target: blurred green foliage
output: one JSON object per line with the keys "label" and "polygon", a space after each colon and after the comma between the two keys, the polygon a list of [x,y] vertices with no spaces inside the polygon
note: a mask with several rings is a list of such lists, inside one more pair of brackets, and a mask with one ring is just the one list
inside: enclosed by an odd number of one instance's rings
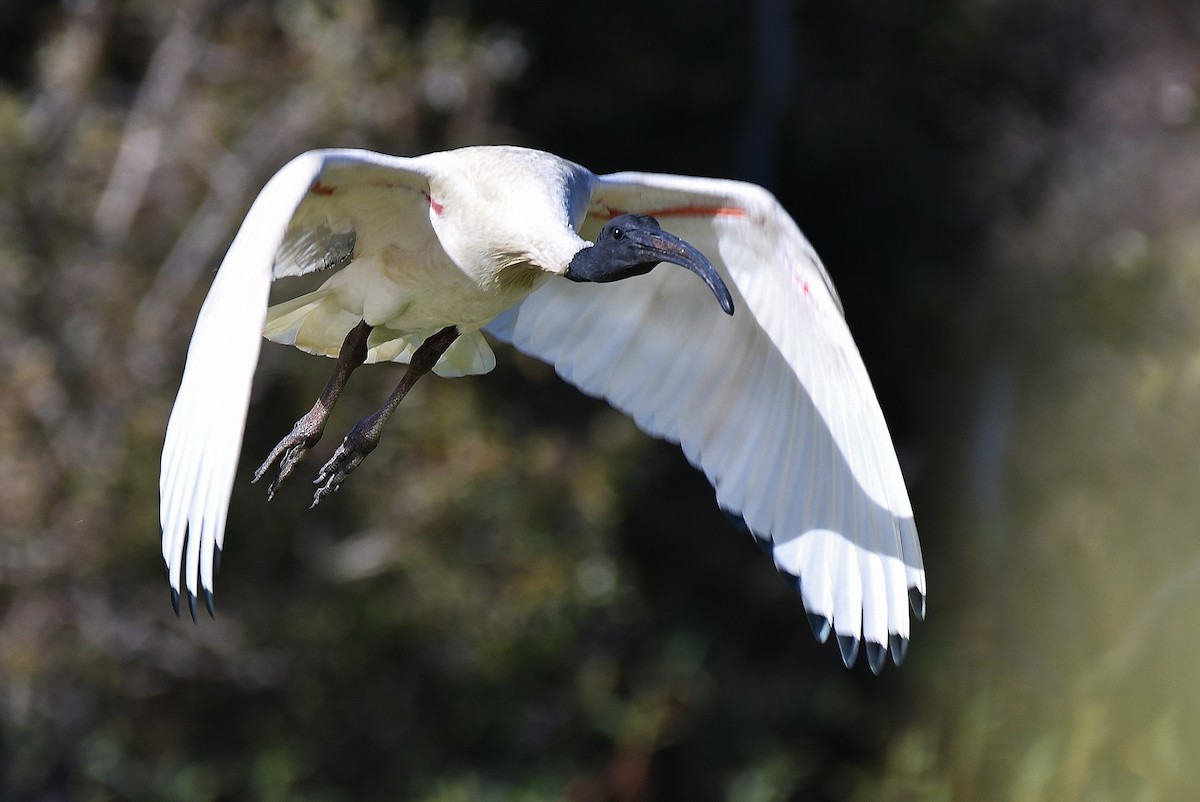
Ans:
{"label": "blurred green foliage", "polygon": [[[0,9],[0,526],[0,798],[19,800],[413,800],[1184,799],[1200,778],[1199,640],[1200,400],[1199,30],[1186,9],[1133,3],[786,3],[781,0],[590,4],[282,0],[244,3],[74,0]],[[305,483],[293,480],[269,506],[249,473],[322,386],[329,364],[285,348],[265,347],[233,503],[215,621],[176,621],[158,566],[157,457],[192,325],[214,268],[257,188],[291,155],[314,146],[361,146],[405,154],[497,140],[543,147],[593,167],[749,177],[768,185],[798,218],[832,270],[902,454],[930,570],[930,620],[916,628],[907,664],[876,679],[812,642],[800,604],[758,551],[720,516],[707,484],[677,452],[508,349],[489,377],[419,384],[376,451],[340,493],[312,512]],[[336,432],[376,406],[399,377],[393,365],[356,374],[331,423]]]}

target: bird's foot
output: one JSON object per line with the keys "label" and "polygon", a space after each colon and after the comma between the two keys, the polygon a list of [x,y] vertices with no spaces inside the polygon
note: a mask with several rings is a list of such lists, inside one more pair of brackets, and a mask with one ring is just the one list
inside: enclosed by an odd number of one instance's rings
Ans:
{"label": "bird's foot", "polygon": [[277,476],[269,485],[267,491],[268,500],[272,499],[280,484],[291,475],[298,464],[321,438],[327,413],[318,407],[314,407],[311,411],[297,421],[292,431],[277,444],[264,462],[256,471],[252,482],[257,483],[277,462],[279,471]]}
{"label": "bird's foot", "polygon": [[369,453],[379,444],[382,425],[369,418],[356,425],[344,439],[328,462],[323,466],[314,482],[318,487],[315,493],[311,507],[316,507],[322,499],[339,489],[346,477],[359,466]]}

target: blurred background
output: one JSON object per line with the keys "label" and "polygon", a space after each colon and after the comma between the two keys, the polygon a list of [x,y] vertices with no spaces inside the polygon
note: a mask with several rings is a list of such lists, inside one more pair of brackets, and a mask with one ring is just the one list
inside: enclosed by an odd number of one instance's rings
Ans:
{"label": "blurred background", "polygon": [[[684,0],[602,3],[340,0],[0,2],[0,798],[7,800],[515,800],[1184,799],[1200,779],[1200,112],[1200,18],[1191,2]],[[339,494],[310,513],[308,483],[294,479],[269,506],[251,471],[321,389],[330,364],[275,345],[264,348],[231,515],[214,621],[175,619],[160,565],[157,495],[158,456],[192,326],[214,270],[255,192],[288,158],[310,147],[357,145],[403,155],[493,141],[547,148],[601,172],[634,169],[744,178],[769,186],[796,217],[832,272],[903,458],[929,571],[929,621],[916,626],[907,663],[876,678],[813,641],[799,601],[750,541],[720,515],[707,482],[677,452],[507,348],[488,377],[422,382],[393,420],[382,444]],[[400,368],[386,365],[356,375],[309,467],[315,471],[346,429],[390,392]]]}

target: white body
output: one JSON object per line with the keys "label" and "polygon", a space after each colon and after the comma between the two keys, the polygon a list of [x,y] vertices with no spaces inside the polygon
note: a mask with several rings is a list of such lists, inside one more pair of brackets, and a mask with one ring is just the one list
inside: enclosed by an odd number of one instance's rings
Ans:
{"label": "white body", "polygon": [[[555,365],[562,377],[630,414],[645,431],[677,442],[714,484],[720,505],[742,515],[754,535],[771,544],[778,569],[800,578],[800,592],[808,611],[829,620],[842,640],[884,647],[909,635],[908,588],[924,596],[925,578],[909,501],[886,425],[828,276],[797,226],[767,191],[740,182],[633,173],[599,176],[550,154],[512,147],[478,147],[405,159],[361,151],[315,151],[301,155],[280,170],[260,193],[222,263],[193,335],[180,392],[167,431],[160,483],[164,557],[174,589],[212,590],[214,550],[220,547],[261,336],[332,357],[360,319],[373,326],[367,361],[405,361],[427,336],[450,324],[464,332],[434,369],[447,377],[487,372],[496,363],[481,329]],[[696,275],[670,265],[612,284],[575,284],[560,275],[610,218],[627,211],[647,214],[706,255],[733,293],[736,313],[728,318]],[[321,289],[267,311],[268,287],[274,278],[334,269]]]}

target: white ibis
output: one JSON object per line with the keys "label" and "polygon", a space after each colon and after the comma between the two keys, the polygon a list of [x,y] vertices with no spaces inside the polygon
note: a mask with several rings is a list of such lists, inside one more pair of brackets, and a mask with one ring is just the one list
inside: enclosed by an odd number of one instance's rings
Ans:
{"label": "white ibis", "polygon": [[[299,155],[274,175],[259,194],[223,260],[198,319],[164,442],[160,482],[162,545],[176,613],[184,586],[193,619],[199,594],[212,613],[212,591],[261,337],[337,359],[322,396],[260,466],[255,482],[277,466],[268,497],[321,436],[328,415],[351,372],[364,363],[394,360],[410,366],[385,405],[354,427],[318,474],[314,505],[338,487],[379,441],[384,424],[414,382],[430,370],[445,377],[487,373],[496,363],[483,331],[553,365],[562,376],[586,392],[603,397],[651,434],[677,442],[714,485],[720,506],[739,515],[799,592],[820,641],[835,633],[845,665],[853,665],[862,640],[871,670],[880,672],[889,651],[897,665],[905,656],[910,629],[908,608],[924,617],[926,582],[910,504],[887,426],[829,277],[794,221],[764,188],[733,181],[628,172],[602,176],[548,153],[513,147],[472,147],[405,159],[361,150],[318,150]],[[268,289],[274,278],[330,272],[320,289],[268,309]]]}

